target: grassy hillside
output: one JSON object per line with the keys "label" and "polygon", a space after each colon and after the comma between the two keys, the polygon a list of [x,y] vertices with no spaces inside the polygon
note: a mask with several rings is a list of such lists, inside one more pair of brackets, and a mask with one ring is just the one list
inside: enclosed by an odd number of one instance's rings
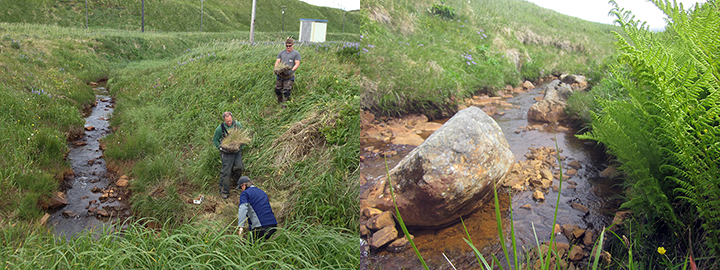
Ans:
{"label": "grassy hillside", "polygon": [[[256,32],[281,32],[283,27],[283,16],[280,6],[286,6],[284,32],[298,32],[300,18],[328,20],[327,32],[343,33],[343,20],[345,20],[345,33],[360,33],[361,15],[359,11],[345,12],[338,9],[314,6],[297,0],[271,0],[269,1],[258,1],[256,13]],[[0,22],[34,23],[83,28],[86,26],[86,8],[84,0],[40,0],[26,1],[2,0],[0,4]],[[201,20],[201,0],[145,0],[145,31],[158,32],[199,32]],[[87,0],[88,25],[92,28],[105,28],[125,30],[141,30],[142,1],[130,0]],[[250,31],[252,1],[214,0],[207,0],[203,3],[202,32]]]}
{"label": "grassy hillside", "polygon": [[[357,178],[359,113],[359,77],[356,71],[357,45],[341,42],[296,46],[303,56],[293,101],[282,111],[274,99],[272,65],[277,52],[283,49],[281,33],[257,33],[255,46],[246,43],[247,32],[217,33],[143,33],[104,29],[91,31],[53,26],[0,23],[0,109],[5,116],[0,122],[0,130],[5,134],[0,155],[0,225],[3,243],[8,247],[0,255],[7,265],[23,268],[34,268],[32,261],[58,262],[57,254],[41,251],[62,249],[67,246],[47,235],[46,229],[35,224],[44,211],[40,206],[57,188],[58,182],[70,168],[64,160],[68,140],[80,133],[83,127],[82,110],[94,102],[94,94],[87,83],[102,78],[110,78],[108,86],[117,101],[111,124],[117,131],[105,139],[109,166],[131,176],[132,206],[136,215],[166,221],[167,238],[177,228],[192,236],[216,230],[216,237],[238,239],[234,235],[233,226],[220,230],[236,221],[237,207],[232,200],[223,201],[216,197],[219,157],[210,140],[213,130],[220,122],[219,113],[228,109],[251,131],[254,139],[245,149],[244,158],[250,177],[271,195],[276,214],[295,246],[278,243],[256,250],[241,248],[235,250],[241,253],[252,253],[254,257],[233,257],[230,264],[247,265],[247,259],[261,261],[268,256],[279,257],[276,266],[285,269],[316,267],[352,268],[356,263],[354,234],[357,190],[353,182]],[[77,241],[87,243],[68,266],[97,266],[93,260],[83,261],[83,254],[100,250],[131,253],[138,249],[125,250],[114,241],[94,242],[88,234]],[[184,199],[202,193],[217,210],[209,212],[185,203]],[[169,240],[144,238],[145,230],[122,235],[129,241],[148,240],[148,251]],[[153,266],[156,260],[135,264],[118,263],[127,267]],[[167,254],[177,254],[177,249],[163,248]],[[219,264],[228,265],[225,256],[217,258]],[[205,249],[229,248],[212,244]],[[201,243],[207,244],[206,238],[191,238]],[[304,250],[308,254],[298,255],[298,250]],[[300,235],[318,235],[315,239]],[[28,253],[38,257],[28,260]]]}
{"label": "grassy hillside", "polygon": [[[493,1],[489,0],[467,1],[458,0],[438,1],[431,0],[411,1],[398,0],[394,1],[370,0],[362,2],[362,9],[368,14],[368,22],[363,30],[363,46],[367,51],[362,67],[367,79],[362,105],[367,109],[386,115],[421,112],[433,117],[447,116],[454,112],[457,100],[482,91],[492,93],[508,84],[516,85],[524,79],[534,80],[550,74],[563,72],[584,74],[592,78],[599,75],[592,73],[615,52],[613,31],[623,31],[618,27],[585,21],[572,17],[566,16],[521,0]],[[437,11],[433,12],[433,5],[439,5]],[[444,9],[448,16],[442,17]]]}

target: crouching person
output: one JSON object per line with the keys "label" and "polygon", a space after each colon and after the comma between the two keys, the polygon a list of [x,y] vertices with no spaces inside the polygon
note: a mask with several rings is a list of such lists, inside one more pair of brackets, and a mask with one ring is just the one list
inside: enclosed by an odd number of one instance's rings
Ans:
{"label": "crouching person", "polygon": [[252,181],[246,176],[238,178],[238,187],[241,191],[239,202],[238,219],[239,230],[238,234],[242,236],[245,229],[245,222],[249,223],[249,227],[251,235],[255,239],[262,237],[269,239],[275,231],[277,226],[277,222],[273,212],[269,203],[269,199],[266,193],[262,190],[254,186]]}

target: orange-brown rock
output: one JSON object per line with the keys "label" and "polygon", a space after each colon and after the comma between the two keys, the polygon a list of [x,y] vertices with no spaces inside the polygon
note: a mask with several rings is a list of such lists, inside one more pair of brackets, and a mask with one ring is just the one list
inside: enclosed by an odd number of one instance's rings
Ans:
{"label": "orange-brown rock", "polygon": [[[588,208],[583,205],[578,203],[572,202],[571,205],[572,208],[578,210],[582,212],[587,213],[589,212]],[[567,188],[573,188],[576,186],[570,186]]]}
{"label": "orange-brown rock", "polygon": [[594,238],[593,240],[594,235],[593,231],[589,230],[585,232],[583,239],[583,244],[587,246],[591,246],[593,243]]}
{"label": "orange-brown rock", "polygon": [[66,195],[62,192],[57,192],[48,200],[47,205],[45,208],[50,209],[56,208],[67,205],[68,201]]}
{"label": "orange-brown rock", "polygon": [[121,187],[126,187],[129,183],[128,178],[126,175],[122,175],[119,180],[116,182],[116,186]]}
{"label": "orange-brown rock", "polygon": [[382,213],[383,211],[376,208],[368,207],[364,207],[361,211],[362,215],[367,218],[371,218],[377,215]]}
{"label": "orange-brown rock", "polygon": [[39,224],[42,226],[44,226],[49,218],[51,216],[47,213],[45,213],[43,217],[40,219]]}
{"label": "orange-brown rock", "polygon": [[388,226],[395,226],[395,221],[394,223],[393,215],[388,211],[386,211],[369,219],[366,223],[367,227],[371,230],[378,230],[384,228]]}
{"label": "orange-brown rock", "polygon": [[585,257],[585,253],[583,249],[579,246],[575,245],[577,246],[574,246],[568,255],[568,258],[573,261],[578,261]]}
{"label": "orange-brown rock", "polygon": [[531,82],[526,80],[526,81],[523,82],[522,87],[525,89],[531,89],[535,88],[534,84]]}
{"label": "orange-brown rock", "polygon": [[374,233],[373,234],[369,242],[370,248],[376,249],[384,245],[393,241],[397,238],[397,231],[394,226],[388,226]]}
{"label": "orange-brown rock", "polygon": [[534,200],[539,201],[544,201],[545,199],[543,192],[539,190],[535,190],[532,196]]}

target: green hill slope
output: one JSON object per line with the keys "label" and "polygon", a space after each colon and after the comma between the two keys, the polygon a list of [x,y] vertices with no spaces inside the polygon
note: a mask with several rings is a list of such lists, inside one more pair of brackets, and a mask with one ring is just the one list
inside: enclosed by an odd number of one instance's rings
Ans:
{"label": "green hill slope", "polygon": [[[361,4],[369,19],[363,33],[363,45],[367,52],[364,57],[363,72],[368,78],[362,107],[384,115],[422,112],[431,117],[440,117],[453,114],[457,100],[482,91],[492,93],[508,84],[516,85],[524,79],[534,80],[554,73],[571,72],[594,76],[593,71],[615,52],[612,31],[621,31],[618,27],[585,21],[549,10],[521,0],[477,0],[473,1],[451,0],[441,2],[432,0],[408,1],[390,1],[368,0]],[[443,10],[449,11],[446,17],[441,16]],[[438,11],[433,12],[434,4]]]}
{"label": "green hill slope", "polygon": [[[258,33],[259,43],[251,44],[233,38],[234,33],[149,33],[103,29],[93,33],[82,29],[40,25],[0,23],[0,113],[0,132],[4,133],[0,151],[0,238],[7,248],[0,249],[5,264],[15,269],[36,269],[38,264],[61,261],[54,250],[73,246],[72,259],[58,263],[65,267],[98,269],[97,260],[84,254],[104,251],[137,254],[164,252],[145,262],[119,257],[106,268],[152,268],[160,263],[187,268],[200,256],[210,256],[205,263],[217,268],[230,266],[240,268],[272,257],[273,265],[281,269],[304,269],[317,267],[332,269],[352,268],[357,264],[355,224],[358,211],[356,182],[359,153],[359,93],[361,79],[357,71],[357,44],[340,42],[295,45],[303,57],[292,99],[284,109],[276,103],[273,91],[275,79],[272,69],[276,54],[284,48],[278,33]],[[103,139],[107,146],[104,153],[109,167],[131,177],[132,196],[129,201],[136,216],[168,221],[161,237],[148,239],[143,236],[147,231],[141,223],[135,224],[139,230],[122,232],[127,244],[118,244],[116,235],[107,236],[110,241],[98,241],[89,233],[70,245],[58,240],[38,220],[47,210],[41,207],[58,188],[58,184],[70,170],[64,158],[69,140],[83,131],[82,110],[95,102],[95,94],[86,83],[106,77],[116,105],[110,125],[117,131]],[[243,150],[246,173],[271,196],[274,210],[284,231],[275,244],[244,246],[234,230],[237,223],[237,193],[233,192],[234,200],[219,200],[216,187],[220,163],[218,153],[211,141],[213,130],[220,123],[219,112],[233,111],[236,119],[252,133],[253,140]],[[195,243],[184,241],[173,249],[157,243],[176,238],[181,226]],[[177,261],[176,253],[199,245],[194,254]],[[183,199],[205,194],[204,205],[189,204]],[[149,240],[147,251],[138,251],[133,243],[143,239]],[[215,258],[208,251],[226,249]],[[304,256],[293,255],[299,250],[307,251]],[[207,235],[203,239],[192,235]]]}
{"label": "green hill slope", "polygon": [[[338,9],[314,6],[297,0],[257,1],[256,20],[256,31],[265,32],[279,32],[283,30],[283,16],[280,5],[287,7],[284,16],[284,32],[296,32],[299,28],[299,18],[328,20],[327,32],[343,33],[343,21],[345,33],[360,33],[361,15],[359,11],[345,12]],[[59,1],[43,0],[24,1],[2,0],[0,4],[0,22],[33,23],[83,28],[86,26],[86,8],[84,0],[63,0]],[[144,0],[145,31],[180,32],[191,32],[200,31],[201,17],[201,0]],[[87,0],[88,25],[92,28],[106,28],[126,30],[141,30],[142,1],[132,0]],[[252,1],[207,0],[202,3],[202,32],[239,31],[248,31],[250,28]]]}

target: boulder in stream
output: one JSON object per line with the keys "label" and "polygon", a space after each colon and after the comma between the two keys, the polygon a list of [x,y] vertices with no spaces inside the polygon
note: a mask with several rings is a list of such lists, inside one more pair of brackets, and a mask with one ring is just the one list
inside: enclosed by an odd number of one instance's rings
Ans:
{"label": "boulder in stream", "polygon": [[[431,228],[441,227],[458,221],[460,217],[468,215],[484,204],[492,195],[494,184],[498,183],[505,177],[514,161],[514,157],[500,128],[494,120],[477,107],[470,107],[460,111],[405,157],[389,173],[389,178],[394,188],[394,193],[402,218],[407,226]],[[386,178],[379,181],[363,195],[365,205],[383,210],[390,210],[393,206],[388,182]]]}
{"label": "boulder in stream", "polygon": [[532,105],[528,112],[528,119],[543,122],[553,122],[565,120],[569,116],[565,113],[566,101],[573,92],[573,89],[568,85],[559,80],[555,80],[545,85],[545,95],[543,99]]}

